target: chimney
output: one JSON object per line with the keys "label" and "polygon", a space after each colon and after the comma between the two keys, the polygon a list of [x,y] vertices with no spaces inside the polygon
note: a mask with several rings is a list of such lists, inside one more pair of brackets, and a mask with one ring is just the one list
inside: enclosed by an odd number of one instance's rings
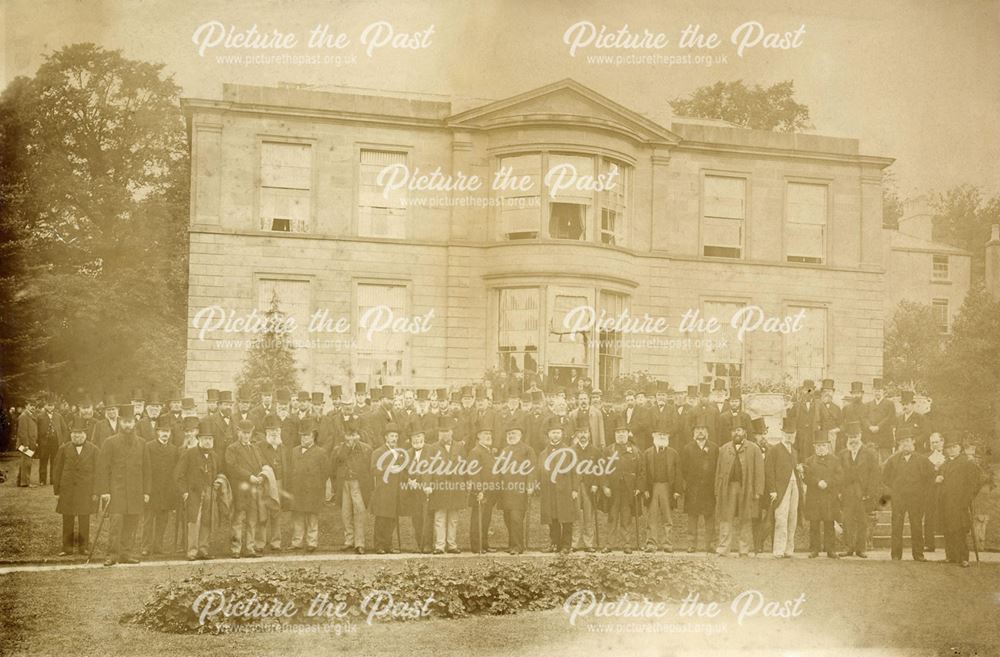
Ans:
{"label": "chimney", "polygon": [[992,224],[991,238],[987,243],[985,249],[985,279],[987,291],[995,301],[1000,301],[1000,224]]}

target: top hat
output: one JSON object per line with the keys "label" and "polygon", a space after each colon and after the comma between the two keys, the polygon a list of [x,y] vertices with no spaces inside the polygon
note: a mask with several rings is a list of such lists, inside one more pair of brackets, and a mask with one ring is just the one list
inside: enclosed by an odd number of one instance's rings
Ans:
{"label": "top hat", "polygon": [[233,403],[233,394],[231,390],[221,390],[219,392],[218,403]]}
{"label": "top hat", "polygon": [[211,388],[206,391],[206,399],[209,403],[214,402],[218,402],[219,398],[219,390],[217,389]]}
{"label": "top hat", "polygon": [[311,403],[316,406],[322,406],[324,403],[324,396],[323,392],[315,391],[311,393]]}
{"label": "top hat", "polygon": [[852,381],[851,384],[851,388],[850,390],[852,395],[863,395],[863,383],[860,381]]}
{"label": "top hat", "polygon": [[291,400],[291,394],[289,390],[284,388],[282,388],[275,391],[274,396],[275,402],[279,404],[289,404]]}

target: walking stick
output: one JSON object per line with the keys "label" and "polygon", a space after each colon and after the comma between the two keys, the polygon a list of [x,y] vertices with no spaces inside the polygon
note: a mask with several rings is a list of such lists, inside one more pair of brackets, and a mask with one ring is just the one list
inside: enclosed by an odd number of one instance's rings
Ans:
{"label": "walking stick", "polygon": [[85,563],[89,564],[99,541],[100,535],[107,515],[106,510],[106,506],[103,502],[99,502],[99,515],[100,517],[98,527],[87,558]]}
{"label": "walking stick", "polygon": [[188,499],[182,499],[183,509],[183,521],[181,526],[182,530],[182,537],[183,539],[182,550],[186,555],[188,548],[188,517],[187,519],[188,511]]}
{"label": "walking stick", "polygon": [[[595,539],[595,548],[599,550],[601,542],[600,541],[599,520],[597,504],[596,499],[592,499],[593,513],[594,517]],[[601,493],[598,491],[598,495]]]}
{"label": "walking stick", "polygon": [[484,544],[483,537],[484,533],[483,522],[483,517],[482,500],[479,500],[477,496],[478,529],[478,536],[477,538],[479,543],[478,554],[484,554]]}
{"label": "walking stick", "polygon": [[641,495],[641,491],[636,491],[634,498],[634,522],[635,528],[636,550],[640,551],[639,526],[639,509],[641,502],[639,496]]}
{"label": "walking stick", "polygon": [[528,531],[529,525],[528,521],[530,516],[531,500],[531,493],[529,487],[529,491],[525,498],[525,512],[522,521],[522,543],[521,547],[523,551],[528,551]]}
{"label": "walking stick", "polygon": [[972,509],[971,504],[968,510],[970,522],[970,531],[972,538],[973,547],[976,559],[976,563],[979,564],[980,562],[980,557],[978,547],[978,543],[976,537],[974,517],[972,513]]}

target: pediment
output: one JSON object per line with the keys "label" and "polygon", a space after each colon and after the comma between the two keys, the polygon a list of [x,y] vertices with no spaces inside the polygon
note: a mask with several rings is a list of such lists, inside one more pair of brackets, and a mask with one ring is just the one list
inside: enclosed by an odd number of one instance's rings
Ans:
{"label": "pediment", "polygon": [[618,132],[640,142],[675,144],[681,140],[678,136],[651,120],[572,80],[568,79],[523,94],[495,102],[454,115],[448,119],[448,124],[454,127],[484,130],[506,127],[539,124],[586,126]]}

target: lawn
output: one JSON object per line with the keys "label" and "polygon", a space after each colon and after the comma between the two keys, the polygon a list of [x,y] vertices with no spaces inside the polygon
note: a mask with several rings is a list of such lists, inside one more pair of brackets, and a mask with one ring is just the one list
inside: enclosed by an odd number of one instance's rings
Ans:
{"label": "lawn", "polygon": [[[720,655],[755,649],[771,655],[777,649],[801,653],[908,655],[934,654],[987,656],[1000,653],[1000,616],[997,612],[997,583],[1000,579],[1000,564],[988,563],[967,570],[936,563],[749,559],[713,559],[716,564],[735,579],[738,590],[757,589],[769,600],[786,601],[805,593],[801,617],[790,619],[752,617],[739,626],[727,608],[717,619],[677,621],[675,604],[665,623],[713,623],[714,631],[678,631],[651,633],[653,621],[637,621],[638,627],[623,628],[621,619],[598,619],[589,628],[584,620],[571,627],[563,610],[453,620],[433,619],[405,623],[357,624],[350,634],[252,634],[217,636],[163,634],[120,622],[123,616],[138,609],[157,584],[193,572],[188,564],[1,574],[5,594],[0,597],[0,612],[4,619],[4,653],[15,655],[245,655],[276,654],[327,655],[333,653],[380,655],[488,656],[623,654],[669,654],[671,650],[718,651]],[[378,567],[398,568],[402,562],[360,558],[345,565],[353,572]],[[247,566],[216,563],[199,567],[238,576]],[[435,560],[446,567],[488,557],[467,557]],[[344,569],[345,561],[317,563],[323,569]]]}

